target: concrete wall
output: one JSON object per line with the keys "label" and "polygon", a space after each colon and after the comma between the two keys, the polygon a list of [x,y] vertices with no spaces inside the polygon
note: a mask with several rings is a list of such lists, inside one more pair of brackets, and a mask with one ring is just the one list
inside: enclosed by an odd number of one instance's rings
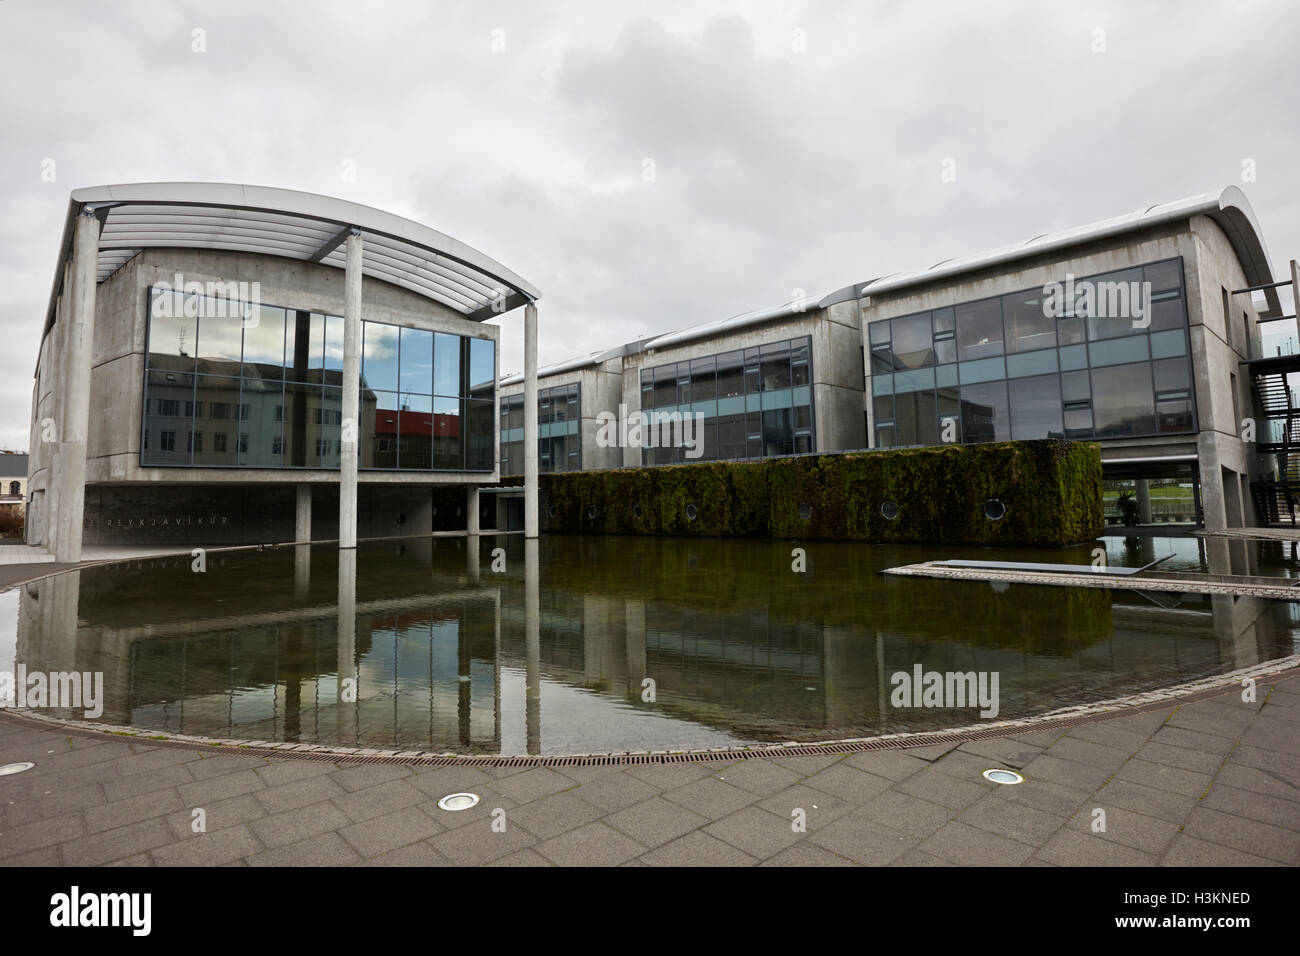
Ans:
{"label": "concrete wall", "polygon": [[[580,413],[581,457],[583,470],[613,468],[622,466],[622,451],[616,447],[600,447],[597,442],[597,435],[600,425],[598,417],[603,411],[618,416],[619,405],[623,400],[622,359],[612,359],[598,365],[592,365],[548,375],[538,372],[538,391],[578,383],[580,387]],[[524,394],[524,386],[522,381],[499,387],[499,396],[504,397]]]}
{"label": "concrete wall", "polygon": [[[87,474],[87,484],[135,482],[269,483],[338,482],[336,470],[161,468],[139,466],[140,424],[149,287],[162,281],[173,285],[178,272],[189,282],[260,282],[262,303],[340,315],[343,310],[343,272],[335,268],[268,256],[200,250],[144,250],[97,287]],[[454,311],[401,288],[367,277],[363,283],[364,319],[397,325],[493,339],[500,357],[499,327],[465,320]],[[48,453],[41,439],[41,420],[55,415],[60,379],[57,343],[64,311],[61,305],[55,326],[42,342],[34,392],[32,427],[32,490],[48,489]],[[425,484],[477,482],[489,483],[500,479],[498,475],[433,472],[362,472],[361,483],[409,483],[415,474]]]}
{"label": "concrete wall", "polygon": [[[864,373],[860,318],[856,304],[851,301],[723,334],[707,336],[664,349],[648,349],[623,358],[623,401],[630,412],[640,411],[640,370],[804,336],[811,336],[811,379],[813,399],[815,451],[826,452],[866,447],[862,389]],[[640,449],[630,448],[623,451],[623,467],[640,467]]]}
{"label": "concrete wall", "polygon": [[[976,272],[961,279],[862,298],[862,350],[869,355],[868,324],[873,321],[1024,290],[1063,280],[1067,272],[1082,277],[1175,257],[1182,259],[1199,434],[1102,440],[1103,459],[1195,455],[1199,456],[1206,527],[1212,530],[1226,526],[1222,468],[1231,470],[1236,495],[1240,497],[1240,475],[1255,475],[1254,454],[1239,438],[1233,400],[1232,376],[1236,375],[1236,407],[1242,417],[1251,413],[1251,384],[1248,372],[1238,365],[1250,355],[1259,355],[1260,340],[1256,314],[1247,296],[1230,297],[1232,317],[1225,322],[1222,294],[1249,284],[1224,232],[1213,220],[1201,215],[1184,222],[1166,224],[1126,236],[1082,244],[1065,254],[1058,252]],[[1248,499],[1235,510],[1246,524],[1254,523],[1254,509]],[[871,375],[866,364],[864,401],[870,418]],[[873,421],[867,431],[874,437]]]}

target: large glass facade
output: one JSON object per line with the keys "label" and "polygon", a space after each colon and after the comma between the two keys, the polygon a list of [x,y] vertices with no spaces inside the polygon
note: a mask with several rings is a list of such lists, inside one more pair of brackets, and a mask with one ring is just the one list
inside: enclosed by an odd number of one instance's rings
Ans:
{"label": "large glass facade", "polygon": [[1039,288],[870,323],[868,329],[875,447],[888,447],[1046,438],[1097,439],[1190,433],[1196,430],[1181,259],[1173,259],[1072,281],[1079,287],[1116,298],[1149,283],[1150,300],[1147,314],[1135,317],[1133,309],[1059,307]]}
{"label": "large glass facade", "polygon": [[[580,470],[582,466],[581,449],[581,383],[571,383],[538,390],[538,467],[540,473]],[[500,405],[501,451],[501,475],[518,475],[524,473],[524,398],[522,394],[502,397]]]}
{"label": "large glass facade", "polygon": [[[338,469],[342,428],[343,321],[341,317],[264,305],[249,313],[242,304],[157,289],[151,290],[142,436],[141,465],[171,466]],[[359,433],[361,468],[492,471],[494,462],[495,342],[364,321]]]}
{"label": "large glass facade", "polygon": [[802,337],[640,370],[641,411],[704,415],[703,450],[697,458],[687,457],[685,448],[672,446],[664,435],[658,443],[669,447],[642,448],[642,464],[666,464],[705,460],[741,459],[815,451],[811,367],[811,337]]}

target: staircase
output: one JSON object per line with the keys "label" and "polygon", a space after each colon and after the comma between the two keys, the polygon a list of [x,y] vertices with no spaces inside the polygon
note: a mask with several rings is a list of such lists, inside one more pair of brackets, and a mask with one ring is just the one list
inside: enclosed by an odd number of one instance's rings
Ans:
{"label": "staircase", "polygon": [[[1300,355],[1281,355],[1276,357],[1255,359],[1245,363],[1251,373],[1257,406],[1256,452],[1262,455],[1275,455],[1277,468],[1269,477],[1251,483],[1251,491],[1260,521],[1265,524],[1276,524],[1285,521],[1297,525],[1297,512],[1300,508],[1300,401],[1290,388],[1287,376],[1300,373]],[[1300,285],[1292,279],[1259,287],[1268,293],[1270,309],[1260,316],[1260,323],[1295,319],[1295,315],[1283,315],[1276,297],[1276,288],[1289,285]],[[1242,289],[1233,294],[1249,294],[1257,289]],[[1296,275],[1296,263],[1292,262],[1292,274]]]}

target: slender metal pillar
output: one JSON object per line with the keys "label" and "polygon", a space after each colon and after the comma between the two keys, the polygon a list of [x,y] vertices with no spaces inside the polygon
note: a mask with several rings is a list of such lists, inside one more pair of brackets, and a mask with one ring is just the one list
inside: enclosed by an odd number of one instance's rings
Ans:
{"label": "slender metal pillar", "polygon": [[53,477],[58,486],[55,553],[58,562],[79,562],[82,556],[87,446],[89,423],[98,249],[100,222],[88,207],[77,218],[74,230],[71,277],[73,286],[65,344],[66,378],[62,383],[61,420]]}
{"label": "slender metal pillar", "polygon": [[354,230],[347,240],[346,249],[342,422],[339,487],[339,548],[356,548],[357,538],[357,493],[360,433],[359,407],[360,367],[362,340],[361,322],[363,241],[359,230]]}
{"label": "slender metal pillar", "polygon": [[538,538],[538,420],[537,353],[537,307],[531,301],[525,308],[524,332],[525,337],[524,442],[525,472],[524,496],[525,504],[525,537],[531,539]]}

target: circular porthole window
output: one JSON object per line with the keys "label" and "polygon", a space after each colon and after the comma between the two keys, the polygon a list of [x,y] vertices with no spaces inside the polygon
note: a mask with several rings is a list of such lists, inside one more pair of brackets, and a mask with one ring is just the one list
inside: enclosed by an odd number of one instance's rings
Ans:
{"label": "circular porthole window", "polygon": [[801,520],[810,520],[812,513],[812,508],[810,504],[805,502],[801,502],[798,507],[798,514]]}
{"label": "circular porthole window", "polygon": [[987,500],[984,507],[984,513],[987,519],[993,521],[1000,520],[1006,513],[1006,506],[999,499],[993,498]]}
{"label": "circular porthole window", "polygon": [[459,811],[469,809],[477,805],[480,799],[478,795],[466,792],[446,795],[438,801],[438,805],[441,809],[449,811]]}
{"label": "circular porthole window", "polygon": [[1024,778],[1019,774],[1013,771],[998,768],[987,770],[983,772],[982,776],[991,782],[1004,785],[1015,785],[1024,782]]}
{"label": "circular porthole window", "polygon": [[548,506],[548,517],[553,518],[556,516],[557,511],[555,505],[552,504]]}
{"label": "circular porthole window", "polygon": [[405,513],[400,513],[395,517],[396,523],[400,525],[406,523],[407,517]]}
{"label": "circular porthole window", "polygon": [[633,507],[633,514],[634,518],[638,520],[642,518],[643,514],[643,508],[638,504]]}
{"label": "circular porthole window", "polygon": [[698,512],[694,504],[688,504],[685,509],[685,513],[688,521],[693,521],[697,516]]}
{"label": "circular porthole window", "polygon": [[887,520],[893,521],[897,519],[899,514],[899,507],[894,501],[885,501],[881,506],[880,511],[881,515]]}
{"label": "circular porthole window", "polygon": [[596,506],[592,505],[587,508],[587,515],[589,519],[595,519],[597,515],[597,511]]}

